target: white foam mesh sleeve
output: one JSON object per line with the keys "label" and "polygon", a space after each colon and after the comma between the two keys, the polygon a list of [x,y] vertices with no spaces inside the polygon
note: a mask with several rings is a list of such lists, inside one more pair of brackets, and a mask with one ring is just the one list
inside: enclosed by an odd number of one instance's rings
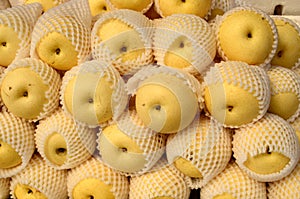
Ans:
{"label": "white foam mesh sleeve", "polygon": [[[294,169],[298,162],[300,157],[300,146],[295,131],[291,125],[287,121],[276,115],[269,113],[267,113],[264,117],[252,125],[245,127],[237,129],[233,137],[233,154],[239,167],[244,171],[251,177],[259,181],[268,182],[279,180],[288,175]],[[285,166],[282,170],[275,173],[267,174],[262,174],[256,173],[247,168],[244,163],[247,159],[248,154],[252,157],[267,151],[272,152],[276,152],[280,153],[290,159],[289,163]]]}
{"label": "white foam mesh sleeve", "polygon": [[185,181],[184,180],[184,176],[175,168],[173,164],[167,165],[158,169],[144,174],[139,176],[133,177],[130,180],[130,186],[129,199],[150,199],[158,197],[167,197],[184,199],[188,199],[190,194],[190,190]]}
{"label": "white foam mesh sleeve", "polygon": [[126,199],[128,198],[129,188],[129,181],[127,177],[121,174],[115,170],[108,167],[102,162],[98,159],[97,159],[93,157],[81,164],[77,167],[74,168],[69,171],[67,180],[68,194],[69,198],[72,199],[73,197],[72,193],[75,186],[81,181],[85,179],[91,178],[98,179],[108,185],[111,185],[112,187],[111,191],[115,197],[115,199]]}
{"label": "white foam mesh sleeve", "polygon": [[266,192],[266,184],[262,182],[259,182],[251,178],[242,170],[239,167],[235,162],[231,161],[227,166],[223,172],[222,172],[213,179],[206,184],[201,190],[200,194],[202,199],[210,199],[223,194],[229,194],[236,199],[254,198],[257,199],[267,199]]}
{"label": "white foam mesh sleeve", "polygon": [[[36,129],[35,140],[37,148],[39,152],[47,164],[57,169],[69,169],[79,165],[85,161],[90,158],[96,148],[96,131],[93,129],[83,125],[78,125],[72,118],[68,117],[60,107],[50,116],[40,121]],[[67,158],[65,162],[61,165],[57,165],[51,162],[46,156],[44,151],[47,139],[52,133],[57,133],[63,136],[66,142],[67,146]]]}
{"label": "white foam mesh sleeve", "polygon": [[10,145],[20,156],[22,160],[21,164],[15,167],[7,169],[0,169],[0,178],[6,178],[15,175],[25,168],[29,162],[35,149],[34,136],[35,128],[33,124],[21,118],[17,117],[10,113],[3,110],[0,114],[0,139]]}
{"label": "white foam mesh sleeve", "polygon": [[203,116],[195,119],[191,125],[174,135],[169,136],[167,144],[166,152],[168,161],[171,165],[179,156],[191,162],[193,166],[198,169],[202,176],[202,178],[193,178],[188,176],[184,176],[187,183],[192,189],[197,189],[202,187],[213,178],[223,171],[230,160],[232,152],[232,148],[231,144],[232,138],[230,130],[225,128],[220,124],[216,121]]}
{"label": "white foam mesh sleeve", "polygon": [[14,192],[17,184],[22,184],[27,185],[36,189],[42,193],[48,198],[64,199],[67,198],[67,170],[58,170],[52,167],[48,166],[45,162],[40,156],[39,154],[35,154],[31,159],[27,167],[19,173],[11,178],[10,191],[13,199],[16,199]]}

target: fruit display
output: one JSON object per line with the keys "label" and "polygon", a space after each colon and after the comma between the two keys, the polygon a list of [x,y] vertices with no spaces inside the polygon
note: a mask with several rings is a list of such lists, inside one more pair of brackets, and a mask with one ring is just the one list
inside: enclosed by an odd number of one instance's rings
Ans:
{"label": "fruit display", "polygon": [[0,5],[0,199],[152,199],[299,199],[300,143],[300,9],[297,0],[190,0],[134,0],[1,0]]}

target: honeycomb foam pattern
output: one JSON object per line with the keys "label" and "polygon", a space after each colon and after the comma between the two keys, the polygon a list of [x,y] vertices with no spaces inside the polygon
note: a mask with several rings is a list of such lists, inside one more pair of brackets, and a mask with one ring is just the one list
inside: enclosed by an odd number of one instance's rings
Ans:
{"label": "honeycomb foam pattern", "polygon": [[288,122],[292,122],[299,116],[300,112],[300,80],[299,75],[295,72],[289,69],[283,67],[277,66],[272,66],[267,72],[270,80],[271,96],[276,95],[282,93],[294,93],[296,96],[299,102],[299,104],[296,111],[287,120]]}
{"label": "honeycomb foam pattern", "polygon": [[[189,61],[191,65],[182,69],[188,72],[193,74],[197,73],[202,73],[211,65],[216,54],[216,41],[213,30],[209,24],[203,19],[197,16],[189,14],[173,14],[173,15],[163,18],[156,20],[155,25],[155,29],[153,39],[153,47],[155,59],[159,65],[166,65],[165,61],[165,57],[168,52],[172,53],[169,48],[175,40],[183,36],[192,44],[192,54],[191,58],[181,57]],[[177,52],[172,52],[175,54]]]}
{"label": "honeycomb foam pattern", "polygon": [[34,137],[35,129],[34,125],[21,118],[17,117],[10,113],[3,110],[0,114],[0,139],[10,145],[20,156],[22,160],[21,164],[15,167],[7,169],[0,169],[0,178],[6,178],[15,175],[25,168],[30,160],[35,149]]}
{"label": "honeycomb foam pattern", "polygon": [[197,189],[202,187],[213,178],[223,171],[230,160],[232,152],[232,148],[231,144],[232,138],[230,130],[225,128],[215,120],[202,116],[202,117],[195,119],[191,125],[174,135],[169,136],[166,149],[167,158],[169,163],[171,164],[177,159],[175,158],[181,157],[191,162],[193,166],[198,169],[202,176],[202,178],[192,178],[188,176],[185,176],[188,186],[193,189]]}
{"label": "honeycomb foam pattern", "polygon": [[[294,169],[298,162],[300,157],[300,147],[295,131],[291,125],[287,121],[280,117],[274,114],[267,113],[264,117],[252,125],[237,129],[233,137],[233,155],[235,158],[237,163],[241,169],[247,173],[250,177],[263,182],[272,182],[281,179],[289,174]],[[289,163],[280,171],[275,173],[267,174],[259,174],[252,171],[245,166],[244,163],[247,159],[248,154],[252,157],[267,151],[272,152],[277,152],[282,154],[290,159]]]}
{"label": "honeycomb foam pattern", "polygon": [[75,49],[78,54],[78,64],[80,64],[89,59],[90,59],[90,38],[92,18],[89,6],[87,1],[73,0],[59,5],[49,10],[42,15],[37,21],[32,32],[32,39],[30,49],[30,56],[34,58],[38,58],[38,55],[36,51],[36,48],[42,38],[51,32],[55,32],[59,33],[63,35],[71,42]]}
{"label": "honeycomb foam pattern", "polygon": [[[255,96],[258,102],[259,108],[259,113],[257,117],[253,119],[251,123],[255,122],[265,115],[268,109],[270,101],[270,91],[269,86],[270,82],[266,71],[262,67],[254,66],[249,66],[247,63],[238,61],[221,61],[223,62],[217,63],[205,74],[203,86],[207,86],[216,84],[221,83],[225,83],[239,87]],[[225,127],[241,127],[239,126],[229,126],[224,124]],[[240,126],[250,125],[249,124],[245,124]]]}
{"label": "honeycomb foam pattern", "polygon": [[[167,139],[167,135],[159,134],[146,127],[140,119],[135,111],[131,111],[127,110],[119,118],[115,120],[115,122],[120,130],[125,134],[131,138],[139,147],[143,151],[142,155],[146,158],[146,163],[142,169],[138,171],[134,172],[120,172],[127,176],[133,176],[140,175],[151,170],[154,165],[158,162],[164,153]],[[97,147],[100,151],[99,139],[102,131],[100,130],[98,137],[98,143]]]}
{"label": "honeycomb foam pattern", "polygon": [[14,192],[17,184],[22,184],[27,185],[36,189],[42,193],[48,198],[63,199],[67,198],[67,170],[58,170],[52,167],[48,166],[45,162],[40,156],[39,154],[35,154],[31,159],[27,167],[20,172],[16,175],[11,178],[11,183],[10,188],[11,194],[13,199],[16,199]]}
{"label": "honeycomb foam pattern", "polygon": [[299,193],[300,187],[300,180],[299,182],[300,174],[300,163],[298,163],[294,170],[286,177],[278,181],[268,183],[267,192],[268,190],[268,198],[271,199],[278,199],[283,198],[296,199],[300,198],[300,191]]}
{"label": "honeycomb foam pattern", "polygon": [[221,195],[226,193],[232,195],[236,199],[254,198],[257,199],[267,199],[266,192],[266,184],[255,180],[251,178],[243,171],[239,167],[235,162],[231,161],[227,166],[226,169],[209,182],[202,188],[200,193],[201,195],[201,199],[210,199],[216,196]]}
{"label": "honeycomb foam pattern", "polygon": [[75,186],[81,181],[85,179],[91,178],[95,178],[100,180],[106,184],[112,186],[111,192],[112,192],[115,197],[115,199],[126,199],[128,198],[129,188],[129,182],[126,176],[122,175],[109,167],[105,166],[105,164],[98,159],[97,159],[93,157],[76,167],[74,168],[69,171],[67,181],[68,193],[69,199],[73,199],[72,193]]}
{"label": "honeycomb foam pattern", "polygon": [[18,36],[18,38],[20,41],[19,48],[16,53],[14,61],[15,60],[27,57],[29,57],[29,53],[30,49],[32,33],[35,24],[39,17],[41,16],[42,12],[42,8],[40,4],[38,3],[32,3],[34,4],[22,5],[13,7],[5,9],[6,10],[0,10],[0,24],[6,26],[13,28],[13,29]]}
{"label": "honeycomb foam pattern", "polygon": [[219,34],[219,30],[222,25],[223,21],[224,21],[231,15],[237,12],[244,11],[248,11],[256,13],[262,16],[269,24],[273,34],[273,41],[271,50],[268,55],[265,59],[263,63],[258,64],[258,66],[266,68],[268,68],[270,63],[276,52],[277,47],[278,43],[278,38],[277,29],[275,24],[272,18],[267,14],[261,10],[253,7],[242,6],[244,7],[235,7],[228,11],[223,14],[216,22],[216,33],[217,47],[217,51],[223,60],[227,61],[229,60],[225,53],[224,52],[220,44]]}
{"label": "honeycomb foam pattern", "polygon": [[[35,140],[38,151],[46,162],[49,165],[57,169],[69,169],[79,165],[85,161],[90,158],[96,148],[96,135],[95,130],[82,125],[78,125],[72,118],[68,117],[60,107],[50,116],[40,121],[36,129]],[[47,138],[53,133],[57,133],[63,136],[66,142],[67,146],[67,158],[65,162],[61,165],[57,165],[52,163],[46,156],[44,150]]]}
{"label": "honeycomb foam pattern", "polygon": [[[151,21],[145,16],[142,13],[131,10],[124,9],[121,9],[103,13],[95,23],[92,29],[91,35],[92,57],[97,60],[103,60],[113,64],[116,69],[118,70],[121,75],[130,75],[134,73],[138,70],[144,65],[152,63],[153,59],[152,48],[152,43],[153,27]],[[110,20],[119,20],[126,24],[139,34],[141,40],[144,44],[144,53],[136,59],[130,60],[123,62],[121,58],[117,57],[109,48],[106,44],[108,41],[102,41],[97,34],[98,31],[105,22]],[[122,33],[114,37],[122,37]]]}
{"label": "honeycomb foam pattern", "polygon": [[48,101],[43,106],[43,111],[41,111],[39,115],[35,118],[30,120],[31,121],[37,121],[44,118],[48,116],[58,107],[59,103],[59,90],[61,86],[61,79],[59,73],[51,67],[42,61],[38,59],[32,58],[24,58],[15,61],[6,68],[2,77],[2,79],[4,78],[6,74],[16,69],[21,68],[28,67],[42,78],[44,84],[48,86],[48,90],[45,93],[46,97]]}
{"label": "honeycomb foam pattern", "polygon": [[[80,121],[73,115],[67,110],[64,98],[64,94],[67,86],[71,79],[77,76],[83,75],[86,73],[99,73],[98,77],[100,78],[105,76],[107,81],[109,81],[112,83],[111,87],[113,88],[112,99],[111,106],[112,104],[113,119],[118,118],[124,111],[127,105],[128,101],[128,95],[125,89],[125,83],[117,70],[110,64],[104,61],[96,60],[90,60],[92,61],[87,61],[79,65],[72,68],[66,72],[62,80],[62,84],[60,92],[60,101],[62,105],[63,110],[76,120],[79,123],[83,125],[87,125],[90,127],[96,127],[100,124],[87,124],[82,121]],[[100,125],[105,125],[104,123]],[[97,82],[94,83],[97,84]]]}
{"label": "honeycomb foam pattern", "polygon": [[158,197],[167,197],[184,199],[188,199],[190,194],[190,190],[185,181],[183,175],[177,170],[173,164],[171,164],[160,168],[160,169],[145,173],[145,174],[131,178],[130,182],[130,186],[129,199],[152,199]]}

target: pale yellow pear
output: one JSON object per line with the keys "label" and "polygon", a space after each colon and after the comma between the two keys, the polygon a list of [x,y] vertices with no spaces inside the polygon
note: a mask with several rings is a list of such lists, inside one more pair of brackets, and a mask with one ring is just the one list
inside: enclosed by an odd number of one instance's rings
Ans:
{"label": "pale yellow pear", "polygon": [[38,117],[43,110],[44,104],[48,103],[48,99],[46,97],[46,93],[50,86],[46,85],[40,75],[29,67],[20,67],[8,72],[4,77],[2,81],[1,90],[1,96],[3,101],[5,105],[8,109],[10,111],[15,115],[27,119],[34,119]]}
{"label": "pale yellow pear", "polygon": [[20,47],[20,40],[18,37],[18,35],[12,27],[7,26],[3,24],[0,24],[0,66],[2,66],[7,67],[15,58],[15,56]]}
{"label": "pale yellow pear", "polygon": [[44,147],[44,152],[47,159],[52,163],[57,165],[61,165],[64,164],[67,159],[68,153],[66,141],[64,137],[60,134],[55,132],[48,136],[48,137],[46,140]]}
{"label": "pale yellow pear", "polygon": [[95,16],[104,12],[109,11],[109,9],[105,0],[88,0],[90,9],[91,11],[92,16]]}
{"label": "pale yellow pear", "polygon": [[288,21],[288,19],[280,18],[274,18],[274,21],[277,28],[278,34],[278,46],[275,55],[272,60],[271,63],[272,65],[286,67],[286,68],[290,68],[294,67],[299,64],[298,63],[300,58],[300,36],[299,27],[297,30],[297,25],[292,22]]}
{"label": "pale yellow pear", "polygon": [[133,0],[135,1],[129,0],[108,0],[109,4],[112,8],[117,9],[129,9],[134,10],[140,12],[144,12],[148,10],[152,4],[153,0]]}
{"label": "pale yellow pear", "polygon": [[78,65],[78,52],[77,52],[75,47],[72,43],[69,38],[68,38],[62,34],[57,32],[52,32],[48,34],[41,38],[40,42],[38,43],[36,47],[36,51],[40,59],[42,60],[49,65],[56,69],[61,70],[68,70],[74,66]]}
{"label": "pale yellow pear", "polygon": [[242,61],[247,63],[251,65],[257,65],[264,64],[270,60],[273,56],[275,52],[277,41],[277,34],[275,26],[270,17],[263,13],[250,9],[232,9],[224,14],[221,21],[218,23],[217,32],[218,51],[220,55],[222,55],[223,59],[229,60]]}
{"label": "pale yellow pear", "polygon": [[194,0],[190,1],[186,0],[171,0],[167,1],[161,0],[155,0],[155,5],[160,15],[165,17],[174,14],[180,14],[178,13],[187,14],[193,14],[203,18],[207,15],[211,8],[212,1],[210,0]]}
{"label": "pale yellow pear", "polygon": [[98,36],[102,42],[105,42],[105,44],[116,57],[117,58],[121,58],[122,62],[131,61],[135,60],[141,56],[145,53],[144,45],[145,45],[140,36],[138,31],[135,30],[135,29],[119,19],[110,19],[102,23],[97,32]]}
{"label": "pale yellow pear", "polygon": [[198,110],[198,103],[196,94],[186,85],[184,84],[182,80],[171,75],[162,74],[158,74],[150,77],[143,81],[140,86],[137,90],[136,95],[136,101],[135,105],[138,115],[144,123],[145,125],[149,127],[155,131],[162,133],[174,133],[186,127],[194,118]]}
{"label": "pale yellow pear", "polygon": [[99,142],[98,142],[100,149],[100,153],[102,158],[104,162],[116,169],[120,171],[127,172],[135,172],[139,171],[143,169],[147,161],[143,153],[144,152],[135,140],[131,137],[127,135],[119,129],[117,125],[114,124],[104,128],[99,138]]}
{"label": "pale yellow pear", "polygon": [[52,8],[58,5],[56,0],[25,0],[24,4],[25,2],[25,4],[36,3],[36,2],[41,4],[43,8],[44,13],[45,12],[51,8]]}
{"label": "pale yellow pear", "polygon": [[99,179],[94,178],[90,177],[82,180],[74,187],[72,193],[72,197],[75,199],[88,199],[92,198],[96,199],[100,198],[111,199],[115,199],[115,197],[112,191],[112,186],[108,184],[105,183]]}
{"label": "pale yellow pear", "polygon": [[11,145],[7,143],[0,139],[0,169],[5,169],[12,168],[21,164],[22,163],[22,159],[21,157]]}
{"label": "pale yellow pear", "polygon": [[19,199],[48,199],[45,195],[38,190],[33,187],[27,185],[21,184],[17,184],[14,191],[14,195]]}

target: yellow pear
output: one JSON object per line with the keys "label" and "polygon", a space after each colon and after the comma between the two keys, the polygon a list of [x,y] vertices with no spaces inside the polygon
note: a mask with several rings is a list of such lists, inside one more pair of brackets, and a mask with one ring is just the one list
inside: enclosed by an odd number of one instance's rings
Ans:
{"label": "yellow pear", "polygon": [[117,9],[128,9],[133,10],[144,13],[149,10],[149,9],[153,3],[153,0],[137,0],[133,1],[127,0],[126,1],[122,0],[107,0],[107,3],[112,10]]}
{"label": "yellow pear", "polygon": [[239,167],[235,162],[231,161],[223,171],[218,175],[201,188],[200,195],[201,193],[201,198],[206,199],[212,198],[213,199],[228,199],[249,198],[266,199],[266,184],[262,182],[259,182],[251,178],[242,170]]}
{"label": "yellow pear", "polygon": [[2,140],[0,140],[0,168],[3,169],[11,168],[19,165],[22,163],[22,159],[21,157],[11,145],[7,143]]}
{"label": "yellow pear", "polygon": [[40,59],[52,67],[59,70],[65,71],[87,60],[90,56],[90,36],[92,17],[88,1],[74,0],[72,1],[68,1],[50,9],[41,16],[37,21],[32,32],[32,39],[30,49],[30,55],[31,57]]}
{"label": "yellow pear", "polygon": [[124,199],[128,198],[129,186],[129,182],[126,176],[121,174],[107,166],[103,162],[96,158],[92,157],[77,167],[71,169],[68,176],[67,187],[68,185],[68,196],[73,199],[92,198],[99,198],[112,199],[117,198]]}
{"label": "yellow pear", "polygon": [[270,100],[269,79],[266,71],[262,67],[254,66],[250,66],[244,62],[236,61],[224,61],[215,64],[206,74],[204,78],[204,100],[207,112],[219,122],[228,127],[237,127],[246,125],[260,119],[267,111],[269,106]]}
{"label": "yellow pear", "polygon": [[3,110],[0,114],[0,178],[6,178],[11,177],[19,172],[26,167],[34,152],[35,148],[35,144],[34,139],[35,129],[34,124],[16,116],[9,112]]}
{"label": "yellow pear", "polygon": [[17,184],[15,188],[14,195],[15,193],[16,198],[21,199],[47,199],[47,197],[42,193],[38,190],[33,187],[27,185],[21,184]]}
{"label": "yellow pear", "polygon": [[1,85],[1,95],[3,102],[10,112],[17,116],[28,120],[35,121],[39,119],[43,118],[47,116],[58,107],[59,103],[59,94],[60,82],[61,82],[59,74],[49,66],[41,61],[33,58],[25,58],[16,61],[8,67],[6,69],[4,72]]}
{"label": "yellow pear", "polygon": [[264,182],[270,182],[279,180],[288,175],[294,169],[298,162],[300,157],[300,146],[294,129],[287,121],[280,117],[271,113],[267,113],[264,117],[251,126],[243,127],[236,130],[233,139],[233,154],[239,167],[248,174],[252,178]]}
{"label": "yellow pear", "polygon": [[36,2],[35,4],[14,6],[0,11],[0,66],[6,67],[11,64],[14,60],[24,58],[29,56],[30,45],[31,41],[32,31],[36,21],[41,16],[42,10],[42,6]]}
{"label": "yellow pear", "polygon": [[92,16],[94,17],[95,16],[103,13],[109,11],[109,9],[105,0],[88,0]]}
{"label": "yellow pear", "polygon": [[14,198],[21,198],[28,199],[26,198],[38,199],[42,199],[53,198],[62,199],[67,198],[67,170],[58,170],[54,168],[47,165],[45,161],[41,158],[39,154],[34,154],[26,168],[25,168],[20,172],[11,178],[11,182],[10,191]]}
{"label": "yellow pear", "polygon": [[171,0],[167,1],[159,0],[155,0],[154,3],[159,14],[163,17],[169,16],[173,14],[180,14],[178,13],[187,14],[193,14],[198,16],[202,18],[206,17],[209,12],[211,8],[212,2],[212,0],[194,0],[190,1],[182,0]]}
{"label": "yellow pear", "polygon": [[45,12],[54,7],[66,2],[68,0],[23,0],[25,5],[26,4],[36,3],[36,2],[41,4],[43,8],[44,13]]}
{"label": "yellow pear", "polygon": [[[72,70],[67,71],[63,79],[63,83],[61,91],[62,101],[64,110],[72,115],[76,121],[86,124],[90,126],[94,126],[106,122],[119,114],[118,112],[122,112],[126,106],[127,102],[124,82],[119,73],[109,64],[105,62],[95,60],[91,60],[72,68]],[[114,95],[118,92],[118,96]]]}
{"label": "yellow pear", "polygon": [[180,131],[176,134],[168,137],[166,152],[167,158],[169,163],[174,163],[175,167],[186,176],[186,180],[190,188],[197,189],[203,187],[208,182],[224,170],[230,160],[232,152],[231,140],[231,135],[230,131],[214,120],[204,116],[201,116],[196,119],[186,128]]}
{"label": "yellow pear", "polygon": [[299,75],[293,71],[287,68],[280,66],[272,66],[267,72],[270,80],[271,98],[269,107],[268,112],[279,115],[281,117],[290,122],[294,120],[299,116],[300,112],[300,82]]}
{"label": "yellow pear", "polygon": [[275,24],[271,17],[265,13],[259,10],[254,8],[244,7],[236,7],[226,12],[221,18],[218,23],[216,32],[217,36],[218,53],[222,56],[223,60],[227,60],[242,61],[247,63],[251,65],[257,65],[264,66],[270,62],[274,55],[277,48],[278,40],[278,35]]}
{"label": "yellow pear", "polygon": [[191,14],[176,14],[157,20],[156,19],[153,40],[154,56],[158,64],[172,67],[186,71],[193,74],[202,73],[210,66],[216,54],[216,41],[213,29],[210,26],[206,20]]}
{"label": "yellow pear", "polygon": [[141,67],[141,66],[152,62],[151,38],[152,30],[152,24],[148,18],[141,13],[136,11],[125,9],[121,9],[103,13],[99,19],[95,23],[92,30],[92,55],[94,59],[112,62],[122,76],[123,74],[133,73]]}
{"label": "yellow pear", "polygon": [[36,147],[39,152],[45,161],[51,166],[58,169],[69,169],[77,166],[85,161],[90,158],[96,148],[96,135],[95,130],[84,125],[79,125],[60,108],[47,118],[40,120],[38,125],[37,125],[35,137],[36,143]]}
{"label": "yellow pear", "polygon": [[278,33],[278,46],[275,55],[271,61],[271,64],[276,66],[280,66],[284,67],[289,68],[297,67],[300,63],[300,30],[299,25],[298,25],[290,19],[284,17],[274,16],[272,17],[275,23]]}

